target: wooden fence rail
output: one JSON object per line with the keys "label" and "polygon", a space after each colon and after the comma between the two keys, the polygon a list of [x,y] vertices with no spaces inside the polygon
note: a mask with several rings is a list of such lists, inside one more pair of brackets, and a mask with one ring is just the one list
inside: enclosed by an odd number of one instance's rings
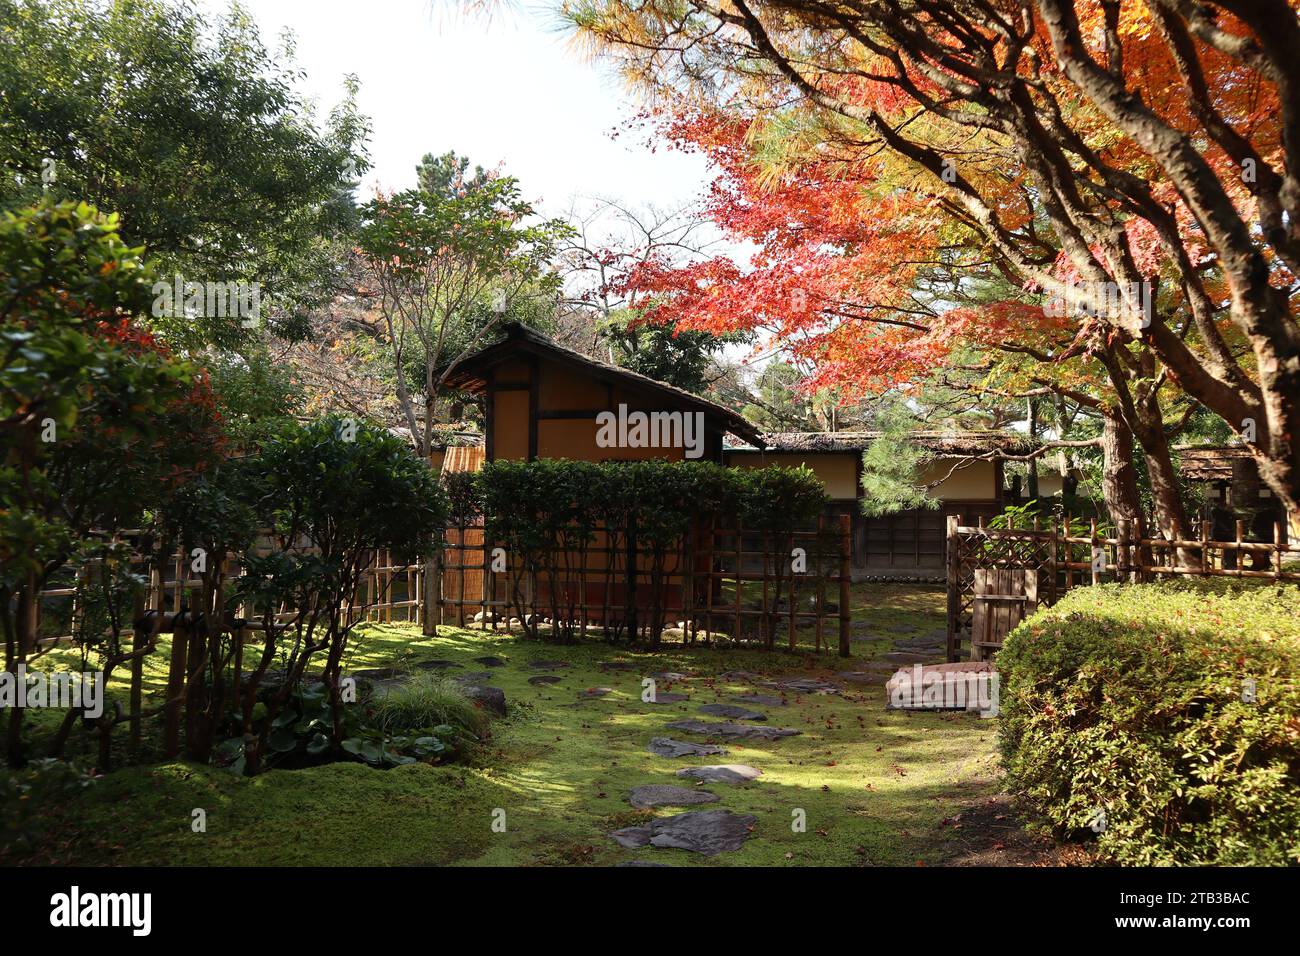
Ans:
{"label": "wooden fence rail", "polygon": [[1120,522],[1112,536],[1101,533],[1095,520],[1089,521],[1086,535],[1072,532],[1079,522],[1053,521],[1044,526],[1038,519],[1031,528],[991,528],[981,518],[976,526],[963,525],[960,516],[949,516],[947,530],[947,562],[948,660],[962,660],[963,647],[970,649],[980,582],[995,579],[982,572],[1012,572],[1031,579],[1037,605],[1053,605],[1069,588],[1109,581],[1143,582],[1176,577],[1218,577],[1300,583],[1300,542],[1289,541],[1283,524],[1275,523],[1272,542],[1246,540],[1243,522],[1237,522],[1234,541],[1214,540],[1210,521],[1200,523],[1200,537],[1176,540],[1143,536],[1131,521]]}

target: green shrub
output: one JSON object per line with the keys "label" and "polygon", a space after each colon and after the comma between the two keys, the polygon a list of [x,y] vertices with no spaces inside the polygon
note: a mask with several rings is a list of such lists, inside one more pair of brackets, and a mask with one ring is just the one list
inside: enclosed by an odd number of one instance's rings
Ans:
{"label": "green shrub", "polygon": [[[1240,585],[1222,581],[1082,587],[1014,629],[996,659],[1002,676],[1002,713],[998,732],[1010,789],[1066,832],[1100,831],[1096,844],[1102,858],[1128,864],[1282,864],[1300,861],[1300,587]],[[1248,701],[1246,681],[1253,681],[1255,701]]]}
{"label": "green shrub", "polygon": [[443,675],[422,673],[377,699],[374,704],[373,725],[388,733],[408,732],[448,724],[471,737],[480,737],[487,726],[487,718],[458,682]]}
{"label": "green shrub", "polygon": [[56,759],[37,759],[20,768],[0,768],[0,849],[23,850],[33,845],[42,834],[49,819],[49,807],[69,798],[92,784],[94,779],[71,764]]}

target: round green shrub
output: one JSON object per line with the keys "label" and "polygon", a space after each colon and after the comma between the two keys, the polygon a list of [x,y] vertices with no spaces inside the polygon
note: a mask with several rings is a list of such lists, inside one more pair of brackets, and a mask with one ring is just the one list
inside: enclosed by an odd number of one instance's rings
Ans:
{"label": "round green shrub", "polygon": [[1300,587],[1239,584],[1221,581],[1080,587],[1015,629],[996,658],[1003,682],[999,738],[1010,789],[1065,833],[1097,833],[1096,845],[1102,859],[1139,865],[1282,865],[1300,861]]}

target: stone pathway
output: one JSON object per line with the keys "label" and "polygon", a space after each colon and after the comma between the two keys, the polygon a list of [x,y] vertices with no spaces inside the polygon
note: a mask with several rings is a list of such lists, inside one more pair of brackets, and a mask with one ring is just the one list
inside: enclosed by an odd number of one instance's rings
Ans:
{"label": "stone pathway", "polygon": [[660,756],[669,757],[722,755],[729,752],[726,748],[718,745],[702,744],[680,741],[665,737],[655,737],[650,740],[648,750]]}
{"label": "stone pathway", "polygon": [[695,779],[708,783],[718,783],[737,784],[746,783],[762,775],[762,771],[748,765],[734,764],[727,765],[710,765],[682,768],[676,771],[677,776]]}
{"label": "stone pathway", "polygon": [[629,792],[628,801],[634,808],[645,809],[661,806],[687,806],[717,802],[720,798],[715,794],[707,790],[696,788],[688,788],[663,784],[651,784],[637,787]]}
{"label": "stone pathway", "polygon": [[654,820],[645,825],[628,827],[613,831],[609,836],[625,848],[633,849],[650,845],[662,848],[678,848],[713,856],[721,852],[739,850],[757,823],[756,817],[723,809],[694,811]]}

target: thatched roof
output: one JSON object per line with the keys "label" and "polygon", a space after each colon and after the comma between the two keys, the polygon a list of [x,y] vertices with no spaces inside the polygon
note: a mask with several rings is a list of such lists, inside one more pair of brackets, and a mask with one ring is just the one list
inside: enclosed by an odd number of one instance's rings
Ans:
{"label": "thatched roof", "polygon": [[[765,449],[729,443],[725,451],[744,453],[765,450],[769,453],[860,453],[883,435],[882,431],[853,431],[849,432],[771,432],[762,434]],[[1012,431],[920,431],[911,433],[907,438],[918,446],[937,455],[954,456],[985,454],[995,450],[1018,453],[1028,449],[1031,445],[1026,436]]]}
{"label": "thatched roof", "polygon": [[756,426],[732,410],[687,391],[621,367],[595,359],[561,345],[542,333],[518,323],[509,323],[503,326],[505,338],[455,363],[446,381],[447,387],[477,393],[485,392],[487,385],[486,372],[492,367],[521,353],[536,355],[559,362],[580,373],[649,395],[678,409],[701,412],[717,421],[722,428],[752,443],[762,443],[761,435]]}

